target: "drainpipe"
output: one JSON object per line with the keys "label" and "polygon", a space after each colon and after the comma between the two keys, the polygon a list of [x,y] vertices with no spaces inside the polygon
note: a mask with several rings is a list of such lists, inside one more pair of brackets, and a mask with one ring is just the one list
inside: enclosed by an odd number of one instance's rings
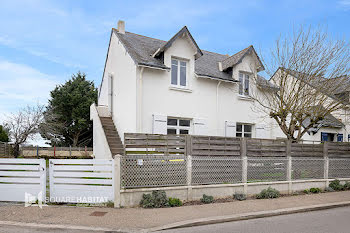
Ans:
{"label": "drainpipe", "polygon": [[219,117],[219,87],[222,81],[219,81],[217,85],[216,92],[216,116],[217,124],[216,122],[217,126],[217,136],[221,136],[219,135],[220,131],[219,128],[220,128]]}
{"label": "drainpipe", "polygon": [[143,76],[144,67],[141,67],[140,71],[139,84],[139,90],[138,107],[139,107],[138,110],[139,114],[138,112],[139,119],[138,117],[138,128],[137,130],[140,134],[142,130],[142,95],[143,91],[142,93],[143,80],[142,76]]}

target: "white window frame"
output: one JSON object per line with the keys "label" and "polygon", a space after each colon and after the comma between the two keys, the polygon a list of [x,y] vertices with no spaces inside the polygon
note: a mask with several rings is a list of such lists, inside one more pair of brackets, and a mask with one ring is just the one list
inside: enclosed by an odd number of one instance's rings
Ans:
{"label": "white window frame", "polygon": [[[253,124],[245,123],[237,122],[236,125],[236,137],[247,137],[244,135],[247,134],[251,134],[249,135],[251,136],[246,138],[252,138],[253,136],[253,131],[254,127],[253,127],[254,125]],[[246,125],[249,125],[251,127],[251,131],[249,132],[247,131],[246,133],[245,128]],[[238,128],[239,125],[242,125],[242,131],[239,131]],[[238,134],[240,134],[243,136],[238,136]]]}
{"label": "white window frame", "polygon": [[[180,130],[188,130],[188,134],[191,134],[191,119],[185,118],[171,117],[167,117],[167,120],[172,119],[176,119],[177,121],[177,125],[168,125],[168,121],[167,124],[167,130],[170,129],[174,129],[176,130],[176,134],[173,135],[178,135],[180,134]],[[180,120],[185,120],[189,121],[189,126],[180,126]]]}
{"label": "white window frame", "polygon": [[[239,72],[239,88],[238,92],[240,96],[248,96],[249,98],[250,94],[250,74],[243,72]],[[246,86],[247,78],[248,80],[247,89],[245,87]],[[247,91],[247,93],[246,94],[246,89]],[[242,94],[241,92],[242,89]]]}
{"label": "white window frame", "polygon": [[[170,72],[171,77],[170,82],[170,83],[172,87],[181,88],[187,89],[188,87],[188,64],[189,64],[187,60],[173,57],[171,59],[171,70],[173,67],[173,61],[176,61],[177,63],[177,82],[176,84],[172,84],[172,72]],[[184,86],[180,84],[181,78],[181,66],[182,68],[181,63],[182,62],[186,63],[185,64],[185,76],[186,74],[185,81],[185,86]]]}

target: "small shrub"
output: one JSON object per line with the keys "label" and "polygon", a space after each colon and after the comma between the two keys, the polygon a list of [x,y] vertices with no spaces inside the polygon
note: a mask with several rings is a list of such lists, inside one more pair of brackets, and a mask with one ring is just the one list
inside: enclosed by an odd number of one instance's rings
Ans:
{"label": "small shrub", "polygon": [[330,182],[329,187],[333,188],[335,191],[339,191],[344,190],[344,186],[340,184],[340,181],[336,179],[336,180]]}
{"label": "small shrub", "polygon": [[157,191],[152,191],[152,194],[143,194],[140,204],[143,208],[158,208],[168,206],[168,199],[167,199],[165,191],[155,190]]}
{"label": "small shrub", "polygon": [[265,199],[278,198],[280,196],[280,192],[277,190],[271,187],[267,187],[269,188],[263,190],[257,195],[257,199]]}
{"label": "small shrub", "polygon": [[309,189],[305,189],[303,192],[306,194],[309,194],[310,192],[310,190]]}
{"label": "small shrub", "polygon": [[321,191],[321,189],[319,188],[310,188],[310,192],[313,193],[320,193]]}
{"label": "small shrub", "polygon": [[172,198],[170,197],[168,201],[168,205],[171,207],[175,207],[182,206],[183,204],[181,200],[177,198]]}
{"label": "small shrub", "polygon": [[201,202],[206,204],[211,203],[212,203],[214,199],[213,196],[210,196],[203,194],[203,196],[200,200]]}
{"label": "small shrub", "polygon": [[347,182],[343,185],[343,189],[346,190],[350,190],[350,182]]}
{"label": "small shrub", "polygon": [[335,190],[334,189],[330,187],[326,187],[325,190],[327,192],[334,192]]}
{"label": "small shrub", "polygon": [[241,201],[246,200],[246,195],[243,193],[235,193],[234,195],[234,199]]}
{"label": "small shrub", "polygon": [[153,208],[154,206],[154,202],[152,198],[152,195],[150,194],[143,194],[140,204],[143,208]]}

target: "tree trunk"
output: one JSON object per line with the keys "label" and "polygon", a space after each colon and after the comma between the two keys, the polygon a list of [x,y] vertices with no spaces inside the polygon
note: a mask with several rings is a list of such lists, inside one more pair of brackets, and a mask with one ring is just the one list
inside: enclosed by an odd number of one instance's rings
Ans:
{"label": "tree trunk", "polygon": [[20,151],[19,148],[19,144],[15,144],[14,147],[14,149],[13,154],[15,158],[18,158],[19,156]]}

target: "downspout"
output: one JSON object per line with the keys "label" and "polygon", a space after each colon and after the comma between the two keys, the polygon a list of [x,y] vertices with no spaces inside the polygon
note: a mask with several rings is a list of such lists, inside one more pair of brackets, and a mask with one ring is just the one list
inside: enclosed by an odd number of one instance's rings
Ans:
{"label": "downspout", "polygon": [[138,115],[139,116],[138,121],[138,127],[137,131],[140,133],[143,133],[141,132],[142,130],[142,96],[143,90],[142,92],[143,88],[142,89],[143,85],[143,75],[144,67],[141,67],[140,71],[139,84],[139,95],[138,104],[139,102],[138,107],[139,107],[138,112],[139,112]]}
{"label": "downspout", "polygon": [[219,87],[222,81],[219,81],[217,85],[216,92],[216,111],[217,127],[217,136],[220,136],[220,130],[219,115]]}

